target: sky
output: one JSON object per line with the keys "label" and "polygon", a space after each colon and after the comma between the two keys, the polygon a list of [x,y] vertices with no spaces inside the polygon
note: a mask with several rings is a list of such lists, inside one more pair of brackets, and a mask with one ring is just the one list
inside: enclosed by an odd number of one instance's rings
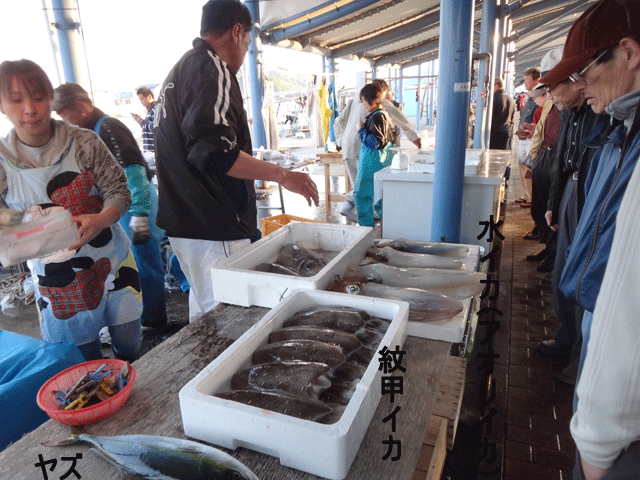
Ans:
{"label": "sky", "polygon": [[[88,69],[93,90],[123,90],[130,91],[142,84],[161,84],[172,67],[191,46],[191,42],[198,36],[201,11],[204,0],[110,0],[106,2],[98,0],[78,0],[86,50]],[[4,0],[1,10],[4,21],[0,33],[0,60],[27,58],[33,60],[45,69],[55,87],[60,83],[52,52],[50,31],[43,10],[42,0]],[[322,61],[319,55],[266,46],[262,55],[267,70],[278,67],[286,68],[290,73],[321,73]],[[355,70],[367,69],[366,65],[349,62],[341,62],[339,70],[353,76],[355,85]]]}

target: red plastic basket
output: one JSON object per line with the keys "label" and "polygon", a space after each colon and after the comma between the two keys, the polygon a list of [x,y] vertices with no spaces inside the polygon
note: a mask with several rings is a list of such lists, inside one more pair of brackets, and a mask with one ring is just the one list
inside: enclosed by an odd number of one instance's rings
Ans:
{"label": "red plastic basket", "polygon": [[66,390],[74,386],[85,373],[97,370],[102,365],[106,363],[109,370],[117,372],[126,364],[125,360],[105,359],[88,361],[69,368],[59,373],[47,381],[40,389],[37,395],[37,404],[51,418],[65,425],[79,426],[93,423],[106,418],[118,410],[127,400],[131,392],[136,376],[135,369],[131,365],[127,385],[120,391],[108,399],[97,404],[76,410],[64,410],[58,402],[54,392],[58,390]]}

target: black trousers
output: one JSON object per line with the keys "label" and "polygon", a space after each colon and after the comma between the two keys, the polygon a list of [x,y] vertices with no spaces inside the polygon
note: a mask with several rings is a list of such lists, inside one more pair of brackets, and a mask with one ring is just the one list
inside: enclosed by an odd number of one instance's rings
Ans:
{"label": "black trousers", "polygon": [[490,136],[489,149],[507,150],[511,149],[511,131],[491,131]]}
{"label": "black trousers", "polygon": [[551,176],[553,172],[555,151],[546,148],[542,148],[533,162],[532,171],[532,187],[531,216],[538,229],[540,239],[540,243],[544,243],[551,250],[556,251],[556,232],[550,229],[545,218],[551,182]]}
{"label": "black trousers", "polygon": [[552,290],[554,305],[560,326],[556,336],[556,344],[571,350],[570,363],[578,364],[582,342],[581,321],[584,309],[568,300],[559,289],[559,283],[566,260],[566,252],[574,237],[578,221],[578,179],[569,178],[567,182],[559,205],[556,255],[552,277]]}

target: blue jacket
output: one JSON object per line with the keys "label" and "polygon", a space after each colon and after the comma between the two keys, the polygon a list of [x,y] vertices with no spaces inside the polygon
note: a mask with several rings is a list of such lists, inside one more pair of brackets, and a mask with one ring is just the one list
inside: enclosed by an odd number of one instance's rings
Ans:
{"label": "blue jacket", "polygon": [[[561,291],[569,299],[575,301],[590,312],[594,311],[597,297],[601,286],[615,231],[617,213],[623,196],[640,154],[640,135],[637,130],[638,117],[631,130],[632,134],[622,158],[621,149],[625,141],[625,129],[623,125],[618,125],[611,131],[605,144],[600,147],[592,160],[585,186],[585,202],[573,242],[568,249],[566,262],[559,285]],[[586,143],[589,143],[602,132],[595,130]]]}

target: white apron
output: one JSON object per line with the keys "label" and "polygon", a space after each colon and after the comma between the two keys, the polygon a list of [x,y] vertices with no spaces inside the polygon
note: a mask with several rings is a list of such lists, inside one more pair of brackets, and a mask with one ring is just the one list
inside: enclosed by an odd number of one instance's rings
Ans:
{"label": "white apron", "polygon": [[[29,260],[28,265],[36,285],[36,301],[40,316],[40,326],[43,339],[50,342],[74,341],[79,346],[96,340],[102,327],[122,324],[139,319],[142,309],[140,288],[136,265],[130,250],[130,241],[119,224],[114,223],[88,244],[82,246],[73,258],[64,262],[43,264],[36,260]],[[74,216],[83,213],[98,213],[102,208],[102,201],[99,196],[92,173],[80,171],[75,156],[75,147],[73,139],[63,152],[59,161],[51,166],[36,168],[21,168],[7,159],[0,157],[0,161],[7,174],[8,189],[5,199],[8,207],[21,210],[25,210],[35,205],[50,206],[61,205],[70,210]]]}

